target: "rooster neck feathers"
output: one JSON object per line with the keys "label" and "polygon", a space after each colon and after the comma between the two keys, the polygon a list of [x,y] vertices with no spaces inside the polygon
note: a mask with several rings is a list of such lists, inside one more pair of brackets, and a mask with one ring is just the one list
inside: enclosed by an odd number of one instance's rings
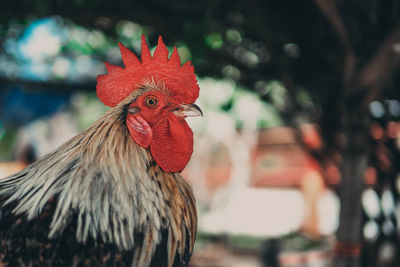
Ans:
{"label": "rooster neck feathers", "polygon": [[[74,212],[77,217],[76,239],[80,242],[85,242],[89,238],[115,244],[121,249],[130,251],[135,245],[134,266],[147,266],[161,238],[159,234],[162,229],[168,229],[168,259],[171,265],[177,251],[182,256],[188,240],[190,252],[193,248],[196,225],[196,211],[193,197],[189,187],[179,174],[166,173],[158,167],[148,150],[141,147],[132,140],[123,122],[126,101],[112,109],[83,133],[75,137],[55,151],[16,174],[0,182],[0,195],[10,195],[6,203],[18,202],[14,209],[14,214],[26,214],[29,219],[33,219],[39,215],[47,202],[53,197],[57,197],[57,203],[48,234],[48,238],[54,238],[61,234]],[[145,233],[145,239],[138,249],[133,235],[138,232]]]}

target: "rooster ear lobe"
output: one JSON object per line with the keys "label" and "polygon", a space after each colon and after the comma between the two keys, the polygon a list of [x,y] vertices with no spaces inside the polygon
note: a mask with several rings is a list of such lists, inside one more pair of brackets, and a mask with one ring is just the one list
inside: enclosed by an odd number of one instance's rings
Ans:
{"label": "rooster ear lobe", "polygon": [[128,114],[127,116],[126,123],[131,136],[134,141],[139,145],[145,148],[148,148],[152,140],[152,130],[151,128],[144,118],[138,114]]}

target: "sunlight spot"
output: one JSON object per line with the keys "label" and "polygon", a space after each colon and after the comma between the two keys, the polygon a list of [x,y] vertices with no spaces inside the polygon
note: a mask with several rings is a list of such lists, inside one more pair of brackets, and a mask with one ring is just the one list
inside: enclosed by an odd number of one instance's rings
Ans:
{"label": "sunlight spot", "polygon": [[372,115],[376,118],[381,118],[385,113],[385,111],[383,105],[378,101],[372,101],[370,105],[370,111]]}
{"label": "sunlight spot", "polygon": [[362,197],[362,204],[365,211],[368,217],[375,219],[379,217],[380,215],[380,209],[379,198],[377,194],[374,190],[370,189],[367,189],[363,192]]}
{"label": "sunlight spot", "polygon": [[203,78],[199,80],[199,85],[201,89],[200,92],[200,98],[204,101],[209,105],[215,108],[219,108],[220,106],[224,104],[231,99],[235,90],[235,85],[232,81],[222,80],[216,80],[212,78]]}
{"label": "sunlight spot", "polygon": [[132,36],[137,35],[141,36],[142,32],[140,25],[136,23],[134,23],[130,21],[120,21],[117,25],[117,30],[121,36],[128,38],[132,38]]}
{"label": "sunlight spot", "polygon": [[382,194],[381,201],[382,209],[386,217],[390,217],[393,214],[394,210],[394,198],[392,193],[390,190],[386,189]]}
{"label": "sunlight spot", "polygon": [[389,237],[390,235],[391,237],[395,229],[394,224],[388,219],[386,219],[382,225],[382,231],[385,235]]}
{"label": "sunlight spot", "polygon": [[260,61],[258,56],[253,52],[248,50],[243,47],[237,47],[234,51],[233,53],[234,57],[243,63],[250,67],[255,67]]}
{"label": "sunlight spot", "polygon": [[54,74],[55,75],[59,77],[64,78],[66,77],[71,65],[69,60],[67,58],[63,57],[57,57],[59,58],[55,59],[52,70]]}
{"label": "sunlight spot", "polygon": [[320,232],[325,235],[329,235],[334,233],[337,229],[339,225],[340,202],[336,194],[330,190],[326,190],[321,197],[318,202],[318,210],[319,218],[318,227]]}
{"label": "sunlight spot", "polygon": [[375,221],[371,220],[364,225],[363,233],[364,237],[370,241],[372,241],[376,240],[379,234],[379,227]]}
{"label": "sunlight spot", "polygon": [[27,58],[29,58],[33,61],[42,61],[45,57],[52,56],[56,55],[59,51],[61,47],[61,36],[58,28],[55,21],[52,19],[44,19],[33,22],[27,29],[21,41],[20,46],[20,50],[23,55]]}
{"label": "sunlight spot", "polygon": [[104,34],[101,31],[95,30],[91,32],[90,33],[88,37],[88,41],[91,47],[92,46],[94,48],[100,48],[105,45],[106,41]]}
{"label": "sunlight spot", "polygon": [[393,116],[399,116],[400,114],[400,102],[397,100],[387,100],[388,102],[389,113]]}
{"label": "sunlight spot", "polygon": [[70,39],[71,39],[76,42],[80,45],[82,45],[86,44],[87,38],[88,35],[89,37],[89,31],[86,29],[79,27],[75,27],[70,30]]}
{"label": "sunlight spot", "polygon": [[91,71],[92,64],[91,59],[90,57],[85,55],[80,55],[76,60],[76,67],[77,71],[83,74],[88,73]]}
{"label": "sunlight spot", "polygon": [[229,29],[225,31],[225,36],[227,40],[230,44],[238,44],[242,41],[242,37],[240,33],[240,32],[235,29]]}
{"label": "sunlight spot", "polygon": [[240,70],[232,65],[227,65],[222,68],[222,75],[225,77],[230,78],[236,81],[240,79],[241,74]]}

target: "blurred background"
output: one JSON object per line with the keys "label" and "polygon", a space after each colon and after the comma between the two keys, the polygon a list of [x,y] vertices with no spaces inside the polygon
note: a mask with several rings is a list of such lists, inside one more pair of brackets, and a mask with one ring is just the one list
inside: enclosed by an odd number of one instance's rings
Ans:
{"label": "blurred background", "polygon": [[96,76],[105,73],[104,61],[122,66],[117,42],[121,42],[136,53],[140,53],[140,36],[145,34],[151,47],[155,46],[158,35],[162,35],[170,50],[176,46],[183,62],[193,61],[201,90],[197,104],[204,110],[204,118],[193,118],[189,122],[195,133],[195,152],[183,174],[192,184],[198,202],[199,226],[195,252],[190,263],[192,267],[331,266],[400,266],[400,246],[399,155],[400,137],[399,67],[400,59],[400,2],[396,0],[312,0],[290,1],[255,0],[163,1],[96,0],[50,1],[7,0],[0,9],[0,177],[5,177],[41,157],[87,127],[107,110],[95,95]]}

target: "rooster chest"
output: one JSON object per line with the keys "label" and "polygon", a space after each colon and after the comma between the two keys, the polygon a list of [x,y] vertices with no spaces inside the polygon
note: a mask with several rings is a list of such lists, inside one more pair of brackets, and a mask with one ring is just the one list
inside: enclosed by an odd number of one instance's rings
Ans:
{"label": "rooster chest", "polygon": [[[54,212],[56,208],[56,199],[51,199],[45,206],[43,211],[38,217],[31,220],[27,220],[26,216],[13,214],[12,209],[12,204],[2,208],[0,220],[1,224],[0,231],[0,262],[9,266],[17,266],[23,263],[29,266],[155,266],[167,266],[168,258],[168,242],[170,233],[166,227],[159,230],[160,242],[157,244],[149,262],[143,262],[140,264],[133,264],[134,258],[138,256],[146,238],[145,233],[137,232],[134,236],[136,245],[129,249],[122,249],[112,242],[106,242],[102,240],[96,240],[91,236],[84,242],[79,242],[76,237],[77,225],[77,215],[72,215],[69,221],[59,235],[53,238],[48,238],[49,230],[49,226],[52,220],[51,216]],[[178,250],[172,266],[186,266],[191,253],[189,249],[190,245],[186,244],[182,256]],[[186,240],[190,240],[188,235]]]}
{"label": "rooster chest", "polygon": [[17,265],[22,262],[34,266],[135,266],[186,266],[192,252],[197,220],[193,198],[190,188],[178,174],[164,174],[155,164],[150,164],[146,171],[149,175],[144,183],[128,181],[116,184],[99,177],[86,184],[81,182],[77,184],[70,180],[63,185],[69,188],[49,198],[43,206],[30,216],[25,212],[17,212],[23,200],[16,200],[4,205],[7,196],[1,197],[0,232],[0,262],[7,263],[11,266]]}

